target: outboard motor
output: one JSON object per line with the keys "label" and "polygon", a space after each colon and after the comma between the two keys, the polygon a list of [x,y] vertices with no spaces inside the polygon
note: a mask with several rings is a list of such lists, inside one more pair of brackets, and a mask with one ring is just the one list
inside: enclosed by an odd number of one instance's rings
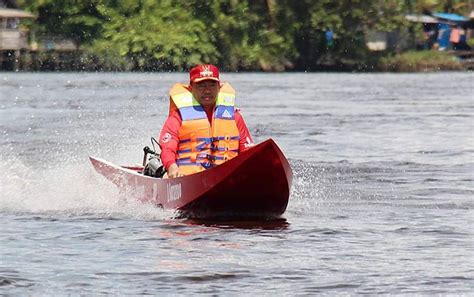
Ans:
{"label": "outboard motor", "polygon": [[[142,150],[144,150],[144,154],[143,163],[144,168],[143,175],[159,178],[163,177],[163,176],[166,172],[166,171],[159,158],[160,156],[153,148],[153,150],[147,146]],[[158,144],[159,145],[157,141],[153,138],[151,138],[153,147],[154,148],[154,142]],[[147,163],[147,156],[149,153],[150,155]]]}
{"label": "outboard motor", "polygon": [[149,158],[147,163],[145,167],[145,170],[147,170],[150,176],[154,176],[156,172],[157,172],[161,165],[161,162],[153,155],[152,154]]}
{"label": "outboard motor", "polygon": [[150,155],[148,161],[145,166],[144,171],[144,175],[154,177],[161,178],[166,172],[166,171],[156,155]]}

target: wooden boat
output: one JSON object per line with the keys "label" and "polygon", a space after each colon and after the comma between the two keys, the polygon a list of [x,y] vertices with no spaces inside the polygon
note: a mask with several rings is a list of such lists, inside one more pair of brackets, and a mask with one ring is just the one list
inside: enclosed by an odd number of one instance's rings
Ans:
{"label": "wooden boat", "polygon": [[143,175],[144,168],[140,166],[118,166],[99,158],[89,157],[95,170],[103,175],[122,189],[128,191],[138,199],[167,209],[176,209],[182,216],[196,218],[256,218],[273,218],[282,215],[287,207],[292,181],[292,170],[286,158],[273,140],[268,139],[221,165],[192,175],[170,179],[155,178]]}

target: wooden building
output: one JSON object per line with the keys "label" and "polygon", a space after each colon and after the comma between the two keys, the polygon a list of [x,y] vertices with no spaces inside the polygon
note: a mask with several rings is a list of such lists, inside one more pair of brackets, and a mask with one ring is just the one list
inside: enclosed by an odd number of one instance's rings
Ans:
{"label": "wooden building", "polygon": [[0,0],[0,70],[4,70],[12,67],[14,71],[18,69],[18,61],[22,51],[29,51],[29,45],[28,38],[29,30],[21,27],[20,23],[22,19],[35,18],[35,16],[28,12],[18,9],[15,1]]}

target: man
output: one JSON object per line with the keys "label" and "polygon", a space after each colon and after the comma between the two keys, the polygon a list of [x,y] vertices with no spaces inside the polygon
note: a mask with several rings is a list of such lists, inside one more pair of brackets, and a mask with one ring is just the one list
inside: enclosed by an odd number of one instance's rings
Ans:
{"label": "man", "polygon": [[235,90],[227,83],[221,84],[218,68],[213,65],[203,64],[192,68],[190,72],[190,85],[178,84],[174,85],[170,91],[170,112],[160,134],[161,158],[169,179],[199,172],[223,163],[233,158],[243,151],[254,145],[247,127],[239,110],[235,108]]}

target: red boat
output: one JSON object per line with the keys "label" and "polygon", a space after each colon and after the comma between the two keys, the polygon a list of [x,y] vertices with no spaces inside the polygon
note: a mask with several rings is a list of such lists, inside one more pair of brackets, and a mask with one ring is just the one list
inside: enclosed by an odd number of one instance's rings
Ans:
{"label": "red boat", "polygon": [[226,218],[230,217],[247,218],[273,218],[282,215],[287,207],[292,181],[292,170],[286,158],[273,140],[269,139],[241,153],[236,157],[216,167],[194,174],[182,177],[170,179],[157,178],[143,175],[144,166],[117,166],[101,159],[89,157],[95,169],[122,189],[129,191],[141,201],[154,204],[167,209],[176,209],[182,216],[196,218]]}

